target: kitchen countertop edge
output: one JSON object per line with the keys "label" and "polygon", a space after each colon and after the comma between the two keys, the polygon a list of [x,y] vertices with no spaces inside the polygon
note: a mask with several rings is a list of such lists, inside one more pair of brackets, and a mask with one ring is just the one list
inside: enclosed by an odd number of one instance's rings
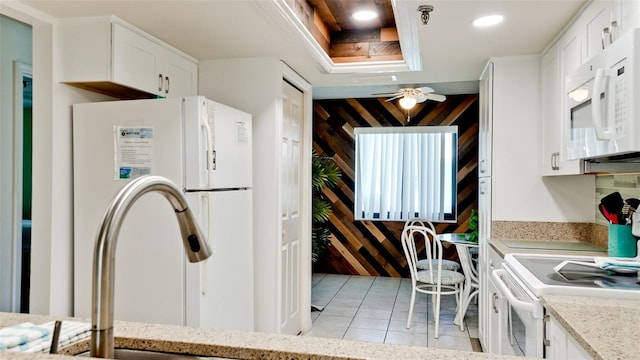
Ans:
{"label": "kitchen countertop edge", "polygon": [[[242,359],[314,359],[318,360],[331,359],[408,359],[426,358],[444,360],[477,359],[517,359],[512,357],[476,352],[440,349],[402,345],[383,344],[305,336],[280,335],[264,333],[218,330],[169,325],[152,324],[116,321],[114,327],[116,347],[143,350],[170,352],[206,356],[228,357]],[[5,313],[0,312],[0,328],[23,322],[42,323],[56,319],[80,321],[89,321],[85,319],[27,314]],[[50,359],[71,358],[71,356],[42,354],[29,354],[5,351],[1,353],[3,359]],[[74,354],[87,350],[89,341],[85,341],[61,349],[61,353]]]}

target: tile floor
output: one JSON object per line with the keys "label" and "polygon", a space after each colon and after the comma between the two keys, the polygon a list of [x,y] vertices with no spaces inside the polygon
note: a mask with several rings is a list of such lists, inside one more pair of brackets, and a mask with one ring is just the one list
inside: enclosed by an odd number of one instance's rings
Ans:
{"label": "tile floor", "polygon": [[410,329],[406,329],[411,290],[410,280],[397,278],[324,274],[313,274],[312,304],[324,307],[323,311],[312,311],[313,327],[306,336],[313,336],[383,343],[408,345],[471,351],[477,349],[478,327],[477,305],[472,303],[465,318],[465,330],[461,331],[453,323],[456,305],[454,296],[443,296],[441,302],[439,338],[434,338],[434,318],[432,313],[431,296],[417,293],[412,325]]}

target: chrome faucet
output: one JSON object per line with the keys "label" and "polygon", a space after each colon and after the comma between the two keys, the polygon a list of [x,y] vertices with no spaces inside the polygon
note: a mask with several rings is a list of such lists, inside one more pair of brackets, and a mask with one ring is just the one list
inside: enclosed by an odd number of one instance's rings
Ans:
{"label": "chrome faucet", "polygon": [[212,254],[204,236],[195,221],[193,214],[189,208],[185,198],[178,187],[166,178],[158,176],[143,176],[127,184],[112,200],[103,218],[96,241],[93,266],[92,305],[92,321],[90,351],[90,357],[109,358],[114,358],[114,336],[113,332],[114,310],[115,253],[118,236],[122,222],[133,203],[144,194],[151,192],[159,192],[169,201],[175,210],[181,233],[184,246],[189,262],[198,262],[206,259]]}

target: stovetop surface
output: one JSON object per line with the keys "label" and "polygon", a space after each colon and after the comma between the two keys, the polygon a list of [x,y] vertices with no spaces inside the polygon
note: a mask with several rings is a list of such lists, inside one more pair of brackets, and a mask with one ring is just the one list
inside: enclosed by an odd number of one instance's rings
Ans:
{"label": "stovetop surface", "polygon": [[[566,257],[537,257],[525,255],[514,255],[515,259],[541,282],[545,286],[554,286],[583,288],[628,290],[633,291],[638,291],[640,296],[640,279],[637,273],[618,273],[611,271],[603,270],[576,264],[568,264],[559,272],[554,271],[554,267],[558,265],[563,261],[569,259]],[[586,261],[582,257],[579,261]]]}

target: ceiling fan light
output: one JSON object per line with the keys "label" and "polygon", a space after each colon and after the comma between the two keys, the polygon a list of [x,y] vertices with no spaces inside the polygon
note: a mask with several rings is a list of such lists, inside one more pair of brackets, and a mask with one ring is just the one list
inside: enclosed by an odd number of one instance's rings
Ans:
{"label": "ceiling fan light", "polygon": [[477,27],[486,27],[496,25],[504,21],[504,16],[495,14],[495,15],[482,16],[473,20],[472,24]]}
{"label": "ceiling fan light", "polygon": [[378,17],[378,13],[376,11],[369,9],[363,9],[353,13],[352,16],[355,20],[362,21],[367,21],[372,20]]}
{"label": "ceiling fan light", "polygon": [[403,97],[399,100],[399,102],[400,106],[405,109],[407,109],[407,110],[412,108],[416,105],[417,101],[415,98],[411,97],[405,97],[407,96]]}

